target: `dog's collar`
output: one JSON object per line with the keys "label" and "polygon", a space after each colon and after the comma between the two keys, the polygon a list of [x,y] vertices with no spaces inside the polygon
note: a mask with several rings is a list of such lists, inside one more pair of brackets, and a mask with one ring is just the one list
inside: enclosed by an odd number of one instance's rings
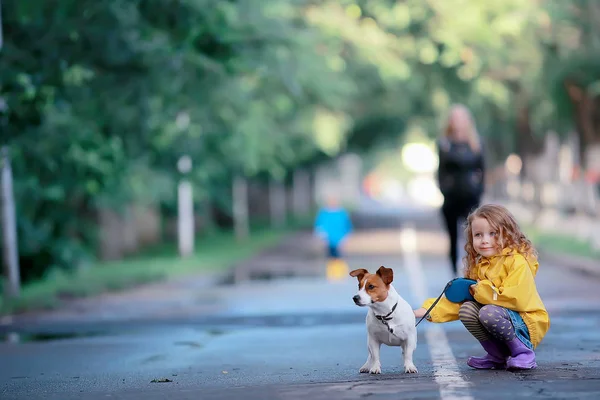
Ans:
{"label": "dog's collar", "polygon": [[375,318],[381,321],[387,328],[390,333],[394,333],[393,332],[392,328],[389,325],[387,321],[391,320],[393,317],[390,316],[394,313],[394,312],[398,304],[397,302],[392,308],[392,309],[387,315],[383,316],[379,315],[375,315]]}

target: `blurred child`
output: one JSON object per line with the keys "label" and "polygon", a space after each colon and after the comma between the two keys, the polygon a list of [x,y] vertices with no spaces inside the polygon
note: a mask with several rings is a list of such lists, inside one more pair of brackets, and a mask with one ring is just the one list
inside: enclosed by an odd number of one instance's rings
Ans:
{"label": "blurred child", "polygon": [[[537,367],[534,350],[548,331],[550,323],[548,314],[537,290],[534,278],[538,270],[537,254],[532,244],[521,231],[514,217],[505,207],[490,204],[481,206],[469,215],[465,232],[466,238],[465,277],[478,281],[470,289],[475,301],[468,301],[461,303],[453,303],[443,297],[431,312],[427,319],[432,322],[442,323],[460,319],[464,326],[481,344],[488,354],[482,357],[470,357],[466,364],[477,369],[532,369]],[[416,317],[422,317],[435,299],[427,299],[420,309],[415,310]]]}
{"label": "blurred child", "polygon": [[350,217],[346,210],[339,205],[337,198],[330,196],[327,200],[326,206],[320,209],[317,215],[314,226],[316,235],[326,243],[326,254],[328,259],[328,275],[333,275],[343,277],[347,276],[347,265],[343,262],[340,248],[343,242],[352,231],[352,225]]}

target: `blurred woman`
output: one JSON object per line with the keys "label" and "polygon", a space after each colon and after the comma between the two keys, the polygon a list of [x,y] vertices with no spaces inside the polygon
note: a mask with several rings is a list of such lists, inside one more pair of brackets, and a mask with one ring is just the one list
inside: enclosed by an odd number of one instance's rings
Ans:
{"label": "blurred woman", "polygon": [[438,141],[439,164],[437,177],[440,190],[444,198],[442,212],[450,242],[449,254],[453,276],[459,276],[458,271],[458,240],[461,226],[471,211],[479,206],[484,190],[484,160],[481,141],[472,116],[469,110],[463,105],[458,104],[451,107],[449,115]]}

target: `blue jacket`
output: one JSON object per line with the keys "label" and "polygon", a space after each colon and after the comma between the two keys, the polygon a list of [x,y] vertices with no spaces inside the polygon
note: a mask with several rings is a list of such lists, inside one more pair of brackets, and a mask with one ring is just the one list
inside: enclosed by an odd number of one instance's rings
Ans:
{"label": "blue jacket", "polygon": [[338,245],[352,230],[352,223],[348,213],[343,208],[331,209],[324,208],[319,211],[316,218],[314,227],[317,234],[321,235],[330,245]]}

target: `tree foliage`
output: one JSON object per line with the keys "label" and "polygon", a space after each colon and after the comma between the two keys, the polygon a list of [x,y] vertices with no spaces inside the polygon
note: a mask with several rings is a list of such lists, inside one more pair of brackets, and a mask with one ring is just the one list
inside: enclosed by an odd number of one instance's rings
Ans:
{"label": "tree foliage", "polygon": [[177,159],[187,153],[195,161],[192,176],[200,200],[208,200],[226,207],[232,175],[285,178],[293,168],[308,166],[349,150],[366,152],[384,142],[396,142],[407,126],[417,125],[434,137],[438,133],[438,120],[452,102],[463,102],[473,109],[481,131],[502,155],[514,150],[519,134],[543,132],[561,122],[562,131],[583,126],[598,93],[598,70],[593,48],[598,47],[597,8],[593,0],[536,1],[506,0],[499,2],[472,0],[226,0],[7,0],[2,3],[4,42],[0,60],[3,142],[11,145],[14,166],[21,258],[27,277],[53,266],[74,267],[90,253],[95,241],[95,211],[100,207],[118,207],[134,202],[174,204]]}

